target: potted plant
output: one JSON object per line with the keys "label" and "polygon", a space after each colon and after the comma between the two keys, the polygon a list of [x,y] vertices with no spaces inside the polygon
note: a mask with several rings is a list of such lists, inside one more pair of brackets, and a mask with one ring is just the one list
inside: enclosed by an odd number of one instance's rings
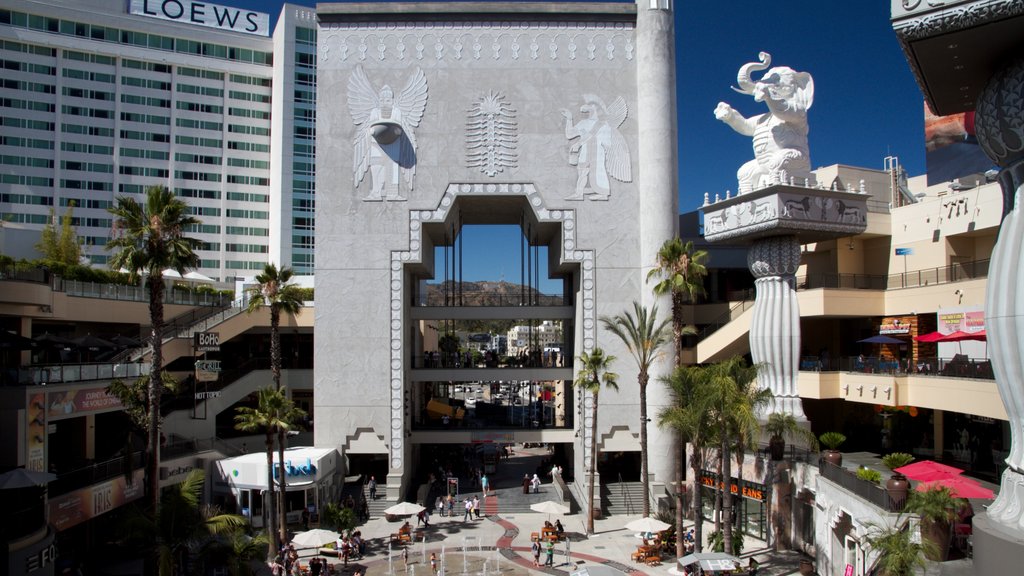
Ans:
{"label": "potted plant", "polygon": [[914,458],[911,454],[900,452],[893,452],[883,457],[882,462],[892,473],[891,477],[887,480],[886,487],[888,493],[890,497],[892,509],[897,510],[902,509],[907,497],[909,489],[909,482],[907,478],[896,470],[912,462]]}
{"label": "potted plant", "polygon": [[866,539],[872,551],[877,554],[877,560],[875,566],[884,574],[888,576],[910,576],[927,567],[924,557],[931,549],[931,543],[926,541],[917,541],[904,519],[899,519],[894,525],[882,524],[871,524]]}
{"label": "potted plant", "polygon": [[950,489],[944,486],[935,486],[925,491],[914,491],[907,500],[906,510],[920,515],[921,536],[922,540],[927,540],[933,544],[934,549],[929,550],[927,555],[930,560],[943,561],[947,558],[950,546],[952,522],[957,518],[957,512],[963,504],[961,499],[954,497]]}
{"label": "potted plant", "polygon": [[831,431],[823,434],[819,437],[820,444],[826,448],[823,452],[823,458],[827,461],[837,466],[841,466],[842,462],[842,453],[837,449],[845,442],[846,438],[844,434],[837,432]]}
{"label": "potted plant", "polygon": [[769,451],[772,461],[782,460],[785,453],[786,439],[796,437],[804,439],[812,450],[818,450],[817,438],[809,430],[801,425],[792,414],[775,412],[770,414],[763,428],[769,439]]}
{"label": "potted plant", "polygon": [[881,479],[881,473],[876,470],[864,467],[857,469],[856,475],[859,479],[874,483],[875,484],[879,484]]}

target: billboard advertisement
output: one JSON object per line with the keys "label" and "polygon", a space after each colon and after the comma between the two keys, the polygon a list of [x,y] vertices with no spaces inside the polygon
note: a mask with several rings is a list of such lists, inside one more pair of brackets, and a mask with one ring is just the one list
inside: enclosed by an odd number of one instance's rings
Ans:
{"label": "billboard advertisement", "polygon": [[[925,124],[927,182],[929,186],[945,183],[972,175],[979,175],[994,167],[994,163],[987,157],[978,143],[975,133],[974,111],[946,116],[936,116],[925,103]],[[973,181],[963,183],[973,185]]]}

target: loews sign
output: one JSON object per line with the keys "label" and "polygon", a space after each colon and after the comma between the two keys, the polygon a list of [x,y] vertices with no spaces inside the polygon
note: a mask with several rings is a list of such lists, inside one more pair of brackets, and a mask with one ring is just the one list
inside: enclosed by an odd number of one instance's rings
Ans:
{"label": "loews sign", "polygon": [[195,0],[130,0],[129,11],[133,14],[177,22],[257,35],[270,36],[269,21],[269,14],[219,5]]}

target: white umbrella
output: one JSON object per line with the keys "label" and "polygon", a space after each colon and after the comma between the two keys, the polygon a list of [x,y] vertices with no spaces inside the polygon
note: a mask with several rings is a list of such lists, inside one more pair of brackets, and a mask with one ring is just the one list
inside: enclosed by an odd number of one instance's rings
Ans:
{"label": "white umbrella", "polygon": [[670,528],[671,528],[671,525],[651,517],[646,517],[631,522],[625,525],[625,528],[630,531],[645,533],[652,533],[661,532]]}
{"label": "white umbrella", "polygon": [[544,501],[539,503],[531,504],[530,509],[536,512],[548,514],[568,514],[570,511],[569,507],[553,501]]}
{"label": "white umbrella", "polygon": [[298,547],[307,548],[320,547],[326,544],[335,542],[339,538],[340,534],[333,531],[317,528],[296,534],[292,539],[292,543]]}
{"label": "white umbrella", "polygon": [[418,514],[426,508],[417,504],[406,502],[402,502],[392,506],[384,510],[384,514],[392,516],[409,516]]}
{"label": "white umbrella", "polygon": [[162,276],[166,278],[182,278],[182,275],[176,270],[172,268],[167,268],[162,271]]}
{"label": "white umbrella", "polygon": [[714,552],[698,553],[687,555],[677,561],[680,568],[693,564],[699,563],[700,567],[706,571],[714,571],[735,570],[739,564],[739,559],[727,553]]}

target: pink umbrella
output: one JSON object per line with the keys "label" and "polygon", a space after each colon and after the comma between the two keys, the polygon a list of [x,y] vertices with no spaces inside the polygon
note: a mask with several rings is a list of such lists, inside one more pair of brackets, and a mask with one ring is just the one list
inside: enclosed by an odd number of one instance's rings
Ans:
{"label": "pink umbrella", "polygon": [[912,463],[902,467],[894,469],[893,471],[903,475],[907,478],[923,482],[927,482],[959,476],[964,470],[929,460],[925,460]]}
{"label": "pink umbrella", "polygon": [[959,342],[967,340],[982,341],[987,341],[987,335],[984,329],[976,332],[955,331],[942,337],[939,341],[944,342]]}
{"label": "pink umbrella", "polygon": [[915,489],[922,492],[932,490],[941,487],[945,487],[949,489],[954,497],[963,498],[994,499],[995,495],[993,491],[981,485],[976,481],[966,477],[960,476],[949,476],[949,477],[919,484]]}
{"label": "pink umbrella", "polygon": [[915,340],[919,342],[932,343],[940,341],[947,336],[937,331],[926,334],[914,337]]}

